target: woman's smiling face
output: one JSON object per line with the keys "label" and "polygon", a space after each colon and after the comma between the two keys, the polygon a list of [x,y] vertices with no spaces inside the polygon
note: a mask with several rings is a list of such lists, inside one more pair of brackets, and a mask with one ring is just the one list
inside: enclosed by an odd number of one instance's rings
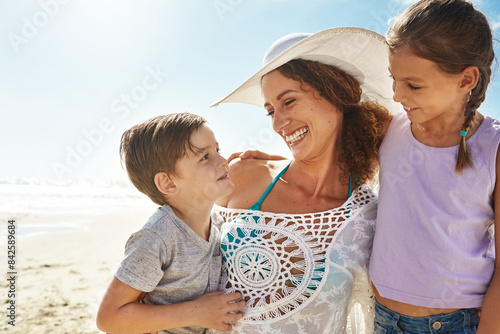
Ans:
{"label": "woman's smiling face", "polygon": [[261,85],[265,101],[264,106],[272,120],[273,129],[283,138],[289,147],[295,159],[304,160],[315,159],[326,154],[333,154],[336,140],[340,133],[343,117],[342,113],[332,104],[321,96],[318,92],[309,85],[283,76],[279,71],[275,70],[263,76]]}

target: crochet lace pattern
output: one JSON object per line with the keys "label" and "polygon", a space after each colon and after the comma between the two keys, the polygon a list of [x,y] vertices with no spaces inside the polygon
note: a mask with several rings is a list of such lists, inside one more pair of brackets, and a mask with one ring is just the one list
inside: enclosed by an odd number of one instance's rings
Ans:
{"label": "crochet lace pattern", "polygon": [[[377,198],[368,187],[359,187],[342,206],[327,211],[304,214],[287,214],[238,209],[229,209],[216,206],[215,210],[223,216],[225,223],[221,227],[221,245],[223,260],[222,284],[226,291],[240,291],[246,300],[245,318],[239,321],[246,323],[261,323],[273,322],[290,316],[306,306],[314,299],[325,283],[331,265],[335,265],[352,279],[352,275],[342,264],[338,265],[330,263],[330,254],[339,233],[355,217],[359,214],[366,205],[374,202]],[[347,313],[347,304],[345,309],[343,313]]]}

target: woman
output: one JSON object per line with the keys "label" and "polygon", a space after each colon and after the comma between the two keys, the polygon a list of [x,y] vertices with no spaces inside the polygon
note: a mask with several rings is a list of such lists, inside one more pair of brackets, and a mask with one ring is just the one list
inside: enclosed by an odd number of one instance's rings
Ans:
{"label": "woman", "polygon": [[224,290],[241,292],[246,301],[245,317],[232,327],[235,333],[370,333],[373,325],[372,293],[367,276],[367,265],[371,249],[376,208],[376,196],[367,185],[376,176],[378,150],[390,118],[388,111],[374,100],[390,106],[392,93],[387,61],[387,49],[383,37],[370,31],[356,28],[336,28],[313,34],[295,34],[286,36],[273,44],[264,58],[265,66],[230,95],[218,102],[241,102],[264,106],[272,121],[273,128],[286,142],[293,156],[293,161],[240,160],[231,165],[230,174],[236,189],[216,207],[226,221],[221,227],[224,268],[222,282]]}

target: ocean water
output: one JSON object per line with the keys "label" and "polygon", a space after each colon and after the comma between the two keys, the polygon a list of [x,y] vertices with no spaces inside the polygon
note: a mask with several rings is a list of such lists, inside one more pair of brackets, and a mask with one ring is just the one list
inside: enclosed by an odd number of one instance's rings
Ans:
{"label": "ocean water", "polygon": [[[16,178],[7,180],[0,178],[0,212],[1,226],[0,235],[6,235],[7,231],[6,227],[9,219],[16,219],[16,234],[23,236],[70,231],[85,230],[85,219],[81,217],[124,211],[151,205],[151,201],[146,196],[135,189],[131,184],[123,183],[105,183],[46,181],[41,180]],[[45,216],[39,223],[35,217]],[[52,219],[47,222],[47,217],[55,217]]]}

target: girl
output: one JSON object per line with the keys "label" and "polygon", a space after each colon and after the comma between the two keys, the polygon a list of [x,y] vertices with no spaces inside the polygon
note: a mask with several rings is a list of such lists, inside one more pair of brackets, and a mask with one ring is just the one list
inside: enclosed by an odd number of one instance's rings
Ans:
{"label": "girl", "polygon": [[[390,125],[380,152],[380,187],[376,233],[370,265],[370,275],[376,289],[375,333],[476,333],[500,333],[500,275],[494,253],[493,223],[498,229],[499,214],[494,212],[494,207],[500,205],[500,197],[493,195],[500,187],[496,182],[500,167],[497,151],[500,141],[500,122],[476,112],[484,100],[494,58],[491,31],[485,16],[465,0],[422,0],[409,8],[397,18],[387,37],[390,50],[390,69],[393,79],[394,101],[401,103],[406,113],[396,115]],[[482,305],[480,322],[477,309]],[[496,249],[500,249],[500,241],[496,239]]]}

